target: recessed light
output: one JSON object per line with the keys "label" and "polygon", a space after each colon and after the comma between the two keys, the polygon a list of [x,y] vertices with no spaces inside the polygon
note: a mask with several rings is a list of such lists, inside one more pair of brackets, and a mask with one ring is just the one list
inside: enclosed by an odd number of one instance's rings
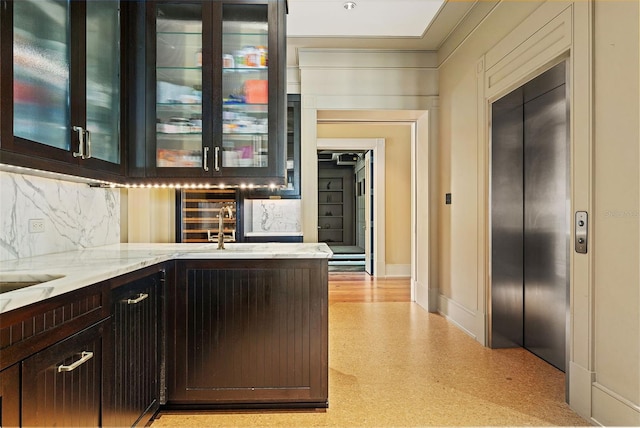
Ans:
{"label": "recessed light", "polygon": [[351,10],[355,8],[356,7],[356,3],[352,1],[348,1],[344,3],[343,6],[346,10]]}

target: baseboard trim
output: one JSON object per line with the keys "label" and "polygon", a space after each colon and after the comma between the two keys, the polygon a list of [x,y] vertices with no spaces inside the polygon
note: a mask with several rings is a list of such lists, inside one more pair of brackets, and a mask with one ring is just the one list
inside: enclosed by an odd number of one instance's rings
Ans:
{"label": "baseboard trim", "polygon": [[474,332],[477,322],[476,317],[477,319],[476,313],[463,306],[451,299],[441,294],[440,293],[438,303],[438,312],[450,322],[469,335],[475,340],[478,340],[478,335]]}
{"label": "baseboard trim", "polygon": [[575,412],[585,419],[590,420],[591,416],[592,395],[591,393],[592,385],[595,380],[595,373],[586,369],[572,361],[569,361],[569,405]]}
{"label": "baseboard trim", "polygon": [[591,389],[592,393],[592,413],[591,420],[595,423],[602,426],[640,426],[640,406],[623,397],[601,384],[594,382]]}
{"label": "baseboard trim", "polygon": [[390,278],[400,278],[411,277],[411,264],[387,264],[385,271],[385,277]]}

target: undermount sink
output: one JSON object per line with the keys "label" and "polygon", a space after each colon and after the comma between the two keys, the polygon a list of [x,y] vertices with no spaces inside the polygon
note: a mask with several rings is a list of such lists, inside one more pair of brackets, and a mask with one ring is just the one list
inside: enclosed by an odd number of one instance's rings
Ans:
{"label": "undermount sink", "polygon": [[55,275],[41,274],[37,275],[21,274],[0,274],[0,294],[7,292],[25,288],[30,286],[42,284],[63,277],[63,275]]}

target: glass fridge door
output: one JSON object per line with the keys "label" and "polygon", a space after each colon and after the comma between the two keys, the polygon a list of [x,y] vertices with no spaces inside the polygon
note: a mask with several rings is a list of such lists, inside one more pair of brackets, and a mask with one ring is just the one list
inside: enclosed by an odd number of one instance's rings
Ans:
{"label": "glass fridge door", "polygon": [[222,147],[222,168],[264,168],[269,166],[268,61],[268,4],[224,4],[222,11],[223,16],[222,49],[222,93],[223,101],[222,118],[223,124]]}
{"label": "glass fridge door", "polygon": [[156,26],[156,115],[156,167],[203,168],[202,106],[203,61],[202,52],[203,45],[202,28],[202,4],[194,3],[159,3],[157,7]]}

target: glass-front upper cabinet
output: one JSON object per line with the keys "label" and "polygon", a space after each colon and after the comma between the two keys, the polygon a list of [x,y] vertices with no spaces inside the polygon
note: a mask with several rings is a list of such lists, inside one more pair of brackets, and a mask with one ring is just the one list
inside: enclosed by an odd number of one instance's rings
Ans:
{"label": "glass-front upper cabinet", "polygon": [[147,5],[153,10],[146,15],[155,17],[155,63],[154,67],[155,89],[155,112],[147,123],[155,122],[155,165],[148,165],[147,175],[162,177],[218,178],[221,184],[237,185],[243,183],[261,185],[272,183],[283,185],[285,180],[286,108],[286,80],[284,63],[285,31],[285,0],[241,1],[159,1]]}
{"label": "glass-front upper cabinet", "polygon": [[203,18],[203,4],[169,4],[158,3],[156,10],[156,63],[155,67],[156,85],[156,166],[160,168],[203,168]]}
{"label": "glass-front upper cabinet", "polygon": [[256,168],[268,166],[269,141],[268,98],[269,77],[268,68],[269,51],[268,22],[268,5],[223,4],[222,9],[223,24],[222,29],[222,122],[223,126],[222,139],[222,168]]}
{"label": "glass-front upper cabinet", "polygon": [[2,25],[11,22],[11,32],[8,37],[2,36],[3,53],[8,45],[13,57],[11,69],[3,61],[2,78],[12,80],[12,98],[3,96],[2,106],[11,116],[8,122],[12,124],[12,138],[2,138],[2,149],[29,155],[71,163],[90,169],[101,169],[122,174],[120,133],[121,123],[121,19],[120,2],[109,0],[83,2],[64,0],[22,0],[4,3]]}

